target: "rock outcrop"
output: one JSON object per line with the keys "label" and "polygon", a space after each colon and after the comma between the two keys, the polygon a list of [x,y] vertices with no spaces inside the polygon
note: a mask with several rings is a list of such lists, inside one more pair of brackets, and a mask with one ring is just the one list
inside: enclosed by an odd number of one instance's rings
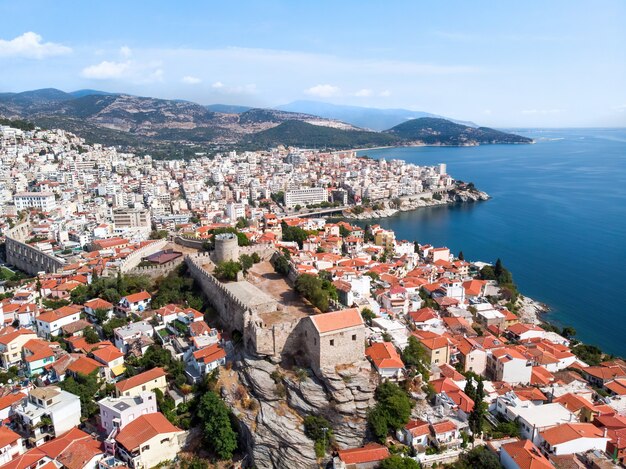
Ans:
{"label": "rock outcrop", "polygon": [[401,197],[393,200],[384,200],[377,203],[377,209],[371,208],[366,208],[362,213],[355,213],[347,209],[343,214],[347,218],[361,220],[390,217],[400,212],[415,210],[422,207],[426,207],[444,205],[449,205],[459,203],[471,203],[491,199],[487,193],[471,188],[464,187],[464,188],[455,187],[449,191],[439,193],[440,199],[434,197],[430,194],[423,194]]}
{"label": "rock outcrop", "polygon": [[377,379],[368,362],[364,362],[336,370],[325,370],[319,377],[310,372],[307,377],[303,371],[294,373],[264,360],[246,357],[235,365],[236,372],[230,372],[231,380],[222,380],[222,395],[240,422],[240,432],[245,441],[250,463],[259,468],[318,468],[312,442],[304,433],[303,419],[309,415],[321,415],[329,421],[334,432],[336,444],[341,448],[357,446],[363,443],[366,431],[366,418],[368,409],[374,404],[374,393],[377,383]]}

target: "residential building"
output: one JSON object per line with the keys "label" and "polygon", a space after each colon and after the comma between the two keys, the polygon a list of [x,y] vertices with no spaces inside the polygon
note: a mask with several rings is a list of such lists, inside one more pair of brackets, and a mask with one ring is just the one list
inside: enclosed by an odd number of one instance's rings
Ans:
{"label": "residential building", "polygon": [[310,205],[319,204],[323,202],[328,202],[328,194],[327,189],[320,187],[311,187],[309,188],[304,188],[286,191],[284,196],[285,200],[285,207],[292,208],[298,205],[305,207],[305,206]]}
{"label": "residential building", "polygon": [[32,208],[40,210],[43,212],[49,212],[54,210],[57,206],[57,205],[54,193],[44,192],[23,192],[14,194],[13,200],[17,211],[24,210]]}
{"label": "residential building", "polygon": [[153,391],[157,389],[164,393],[167,388],[166,373],[164,369],[158,367],[143,372],[130,378],[120,381],[115,384],[116,392],[117,396],[131,397],[138,396],[145,392]]}
{"label": "residential building", "polygon": [[54,386],[35,388],[30,391],[27,400],[20,406],[16,408],[15,419],[17,431],[23,435],[31,446],[38,446],[51,439],[60,436],[80,424],[81,414],[81,406],[79,397]]}
{"label": "residential building", "polygon": [[114,430],[121,430],[128,424],[142,415],[155,413],[158,411],[157,406],[156,397],[154,393],[150,391],[131,397],[122,396],[120,397],[107,397],[97,402],[100,408],[100,424],[106,435],[110,435]]}
{"label": "residential building", "polygon": [[180,453],[185,432],[171,424],[161,413],[153,413],[140,416],[125,426],[115,437],[117,452],[122,460],[126,462],[131,469],[151,468],[165,461],[174,460]]}

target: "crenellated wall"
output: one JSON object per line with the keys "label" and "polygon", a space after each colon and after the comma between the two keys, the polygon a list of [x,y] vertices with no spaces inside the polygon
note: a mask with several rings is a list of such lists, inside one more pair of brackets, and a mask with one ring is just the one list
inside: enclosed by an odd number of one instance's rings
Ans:
{"label": "crenellated wall", "polygon": [[168,244],[167,240],[161,239],[163,240],[158,240],[146,245],[141,248],[136,250],[127,256],[122,262],[119,267],[119,271],[122,273],[127,273],[136,267],[141,262],[143,258],[162,250]]}

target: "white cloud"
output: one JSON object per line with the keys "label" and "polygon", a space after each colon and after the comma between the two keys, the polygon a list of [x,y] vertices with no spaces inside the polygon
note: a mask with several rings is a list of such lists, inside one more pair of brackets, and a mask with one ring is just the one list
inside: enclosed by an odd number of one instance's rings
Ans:
{"label": "white cloud", "polygon": [[354,95],[357,97],[368,97],[372,96],[373,92],[371,89],[362,89],[354,93]]}
{"label": "white cloud", "polygon": [[336,96],[338,95],[340,91],[339,87],[328,84],[319,84],[308,89],[304,91],[307,94],[318,97],[325,98]]}
{"label": "white cloud", "polygon": [[132,60],[118,61],[109,61],[105,60],[97,64],[85,67],[80,74],[86,78],[96,80],[121,80],[128,81],[135,84],[145,84],[163,81],[164,73],[161,62],[157,61],[147,62],[140,62]]}
{"label": "white cloud", "polygon": [[184,76],[181,81],[186,84],[194,85],[197,84],[201,83],[203,81],[199,78],[194,76]]}
{"label": "white cloud", "polygon": [[220,81],[212,83],[211,87],[217,92],[221,94],[252,94],[256,93],[257,89],[256,84],[234,85],[227,85]]}
{"label": "white cloud", "polygon": [[0,39],[0,57],[18,57],[40,59],[51,56],[57,56],[71,53],[72,49],[64,45],[50,42],[42,42],[42,36],[33,32],[27,32],[11,40],[4,40]]}
{"label": "white cloud", "polygon": [[384,90],[378,94],[380,95],[378,96],[383,97],[387,97],[391,96],[391,91],[389,90]]}
{"label": "white cloud", "polygon": [[131,57],[132,55],[132,50],[127,46],[122,46],[120,49],[120,54],[122,57],[127,59]]}
{"label": "white cloud", "polygon": [[130,68],[131,63],[129,61],[123,62],[103,61],[98,64],[86,67],[82,71],[82,76],[86,78],[101,80],[115,79],[119,79],[125,76],[126,73]]}
{"label": "white cloud", "polygon": [[216,82],[215,82],[210,86],[215,89],[219,89],[224,88],[225,85],[222,82],[218,81]]}
{"label": "white cloud", "polygon": [[492,110],[488,109],[484,109],[486,110],[483,110],[483,114],[487,115],[491,115],[492,114]]}

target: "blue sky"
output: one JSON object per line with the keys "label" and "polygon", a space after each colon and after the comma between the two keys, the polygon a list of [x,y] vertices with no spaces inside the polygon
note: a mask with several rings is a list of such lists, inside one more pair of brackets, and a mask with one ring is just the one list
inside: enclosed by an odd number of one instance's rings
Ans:
{"label": "blue sky", "polygon": [[494,126],[626,126],[626,1],[528,1],[518,2],[482,1],[312,1],[117,1],[95,2],[30,0],[26,2],[0,0],[0,91],[16,91],[53,86],[67,91],[88,88],[158,97],[188,99],[204,104],[219,103],[272,106],[300,99],[376,107],[399,107],[426,111]]}

